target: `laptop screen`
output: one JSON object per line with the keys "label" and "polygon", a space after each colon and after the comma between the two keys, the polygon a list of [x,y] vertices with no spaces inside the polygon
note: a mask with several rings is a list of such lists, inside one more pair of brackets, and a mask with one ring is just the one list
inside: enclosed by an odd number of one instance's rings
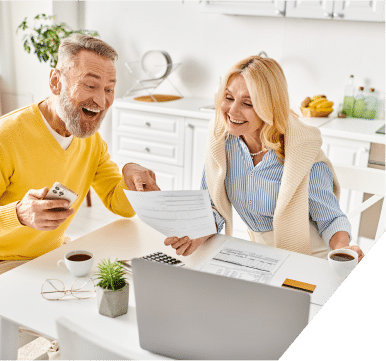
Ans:
{"label": "laptop screen", "polygon": [[216,275],[185,268],[180,268],[140,259],[133,259],[132,264],[139,336],[141,347],[152,352],[179,359],[278,359],[300,333],[308,323],[310,298],[309,294],[299,291]]}

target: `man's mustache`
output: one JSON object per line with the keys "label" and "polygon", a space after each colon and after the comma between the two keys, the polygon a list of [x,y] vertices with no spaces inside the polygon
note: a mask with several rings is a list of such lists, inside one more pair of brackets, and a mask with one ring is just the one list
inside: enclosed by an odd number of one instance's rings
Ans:
{"label": "man's mustache", "polygon": [[105,109],[104,107],[100,107],[94,102],[88,102],[80,104],[79,108],[87,108],[87,109],[92,111],[99,112],[99,111],[103,112]]}

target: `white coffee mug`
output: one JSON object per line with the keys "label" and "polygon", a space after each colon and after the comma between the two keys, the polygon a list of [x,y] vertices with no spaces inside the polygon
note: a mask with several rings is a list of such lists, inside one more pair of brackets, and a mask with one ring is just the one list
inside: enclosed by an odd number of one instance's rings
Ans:
{"label": "white coffee mug", "polygon": [[[77,277],[82,277],[88,274],[92,267],[94,259],[92,253],[88,251],[84,250],[76,250],[68,252],[64,257],[64,260],[59,260],[57,263],[59,267],[70,272],[73,275]],[[85,255],[91,257],[85,260]]]}
{"label": "white coffee mug", "polygon": [[[330,266],[335,272],[338,276],[346,278],[350,273],[356,266],[358,263],[358,253],[350,249],[337,249],[329,252],[328,257],[328,261]],[[344,254],[346,254],[354,257],[354,259],[346,261],[341,261],[332,259],[331,256],[332,256],[339,253]]]}

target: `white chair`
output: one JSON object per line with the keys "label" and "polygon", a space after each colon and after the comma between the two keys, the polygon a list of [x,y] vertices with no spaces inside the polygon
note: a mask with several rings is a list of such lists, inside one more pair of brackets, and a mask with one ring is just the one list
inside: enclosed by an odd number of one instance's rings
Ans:
{"label": "white chair", "polygon": [[120,346],[110,344],[107,340],[100,336],[90,333],[81,327],[66,318],[62,317],[56,320],[56,324],[58,333],[58,339],[60,351],[60,358],[63,360],[121,360],[128,359],[128,357]]}
{"label": "white chair", "polygon": [[[334,169],[342,189],[346,189],[363,193],[368,193],[374,195],[359,205],[355,205],[355,209],[349,209],[347,213],[348,220],[352,220],[359,216],[362,212],[377,202],[385,197],[385,170],[364,167],[360,167],[334,164]],[[374,241],[377,241],[385,231],[385,202],[383,201],[382,207]]]}

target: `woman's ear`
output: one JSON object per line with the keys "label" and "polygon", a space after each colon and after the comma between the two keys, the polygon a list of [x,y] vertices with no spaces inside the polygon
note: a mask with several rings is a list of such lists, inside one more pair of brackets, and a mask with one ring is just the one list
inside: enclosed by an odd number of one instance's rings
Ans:
{"label": "woman's ear", "polygon": [[61,90],[62,84],[60,80],[61,75],[58,69],[55,68],[51,70],[49,78],[49,84],[52,94],[57,95],[59,95]]}

